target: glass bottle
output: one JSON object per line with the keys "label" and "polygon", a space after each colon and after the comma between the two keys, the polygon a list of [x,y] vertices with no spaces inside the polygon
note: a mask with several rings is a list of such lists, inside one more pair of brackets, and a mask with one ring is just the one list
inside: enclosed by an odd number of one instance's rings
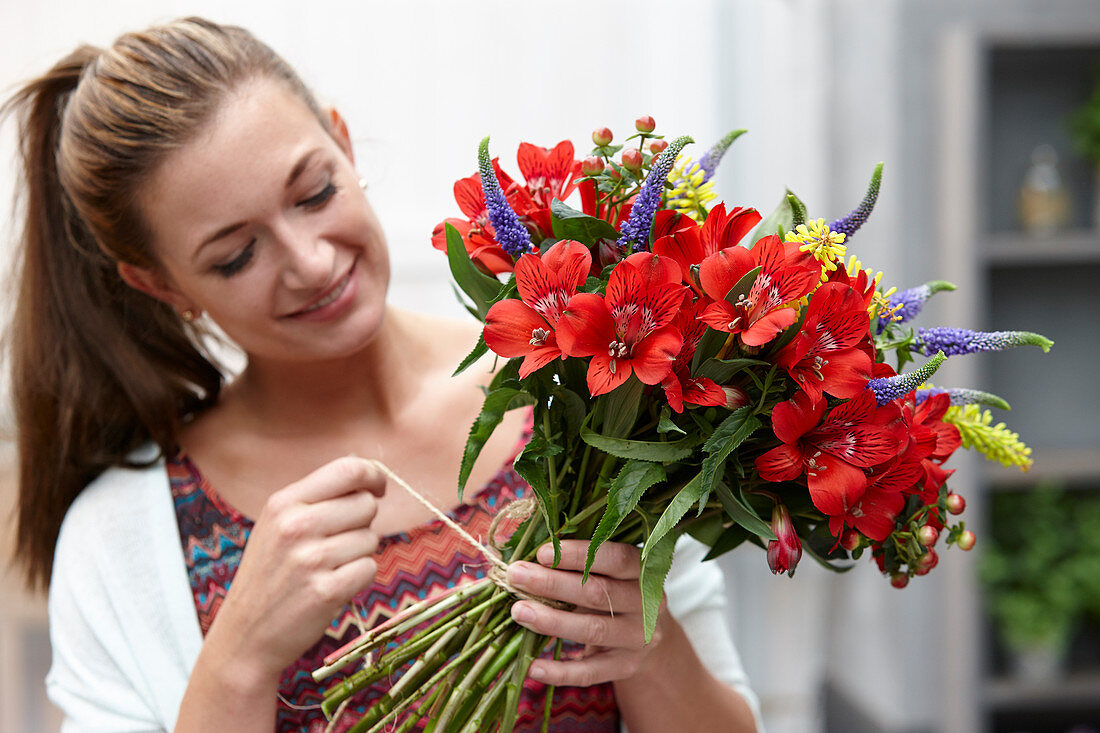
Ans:
{"label": "glass bottle", "polygon": [[1019,208],[1020,222],[1025,232],[1037,236],[1048,236],[1066,227],[1070,217],[1070,201],[1058,168],[1058,153],[1050,144],[1041,144],[1032,151],[1029,166],[1024,176],[1019,195]]}

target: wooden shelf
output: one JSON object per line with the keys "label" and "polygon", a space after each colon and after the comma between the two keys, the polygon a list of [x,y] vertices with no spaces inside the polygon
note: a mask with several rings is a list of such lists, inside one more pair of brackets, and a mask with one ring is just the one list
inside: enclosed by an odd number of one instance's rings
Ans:
{"label": "wooden shelf", "polygon": [[1036,681],[1025,681],[1009,678],[990,678],[984,686],[984,700],[989,707],[998,711],[1011,710],[1031,710],[1047,708],[1052,706],[1067,707],[1088,707],[1100,705],[1100,671],[1069,673],[1062,677]]}
{"label": "wooden shelf", "polygon": [[1030,235],[1016,232],[1004,232],[990,235],[982,251],[982,258],[988,266],[998,268],[1092,264],[1100,264],[1100,232],[1092,230],[1072,230],[1045,236]]}
{"label": "wooden shelf", "polygon": [[985,475],[990,486],[995,489],[1017,489],[1036,484],[1041,481],[1054,481],[1071,485],[1093,482],[1100,487],[1100,449],[1078,448],[1076,449],[1036,449],[1033,455],[1035,462],[1031,469],[1025,472],[1017,468],[1010,468],[991,462],[985,462]]}

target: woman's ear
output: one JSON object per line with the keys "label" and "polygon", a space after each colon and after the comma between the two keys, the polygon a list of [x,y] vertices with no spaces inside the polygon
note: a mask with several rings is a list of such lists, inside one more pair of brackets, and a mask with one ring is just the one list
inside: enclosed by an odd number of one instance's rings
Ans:
{"label": "woman's ear", "polygon": [[184,296],[161,274],[155,271],[124,262],[117,262],[117,268],[118,274],[125,283],[131,287],[171,306],[180,313],[187,312],[195,313],[198,309]]}
{"label": "woman's ear", "polygon": [[330,133],[334,139],[347,156],[354,166],[354,156],[347,125],[344,119],[335,108],[329,108],[328,112],[330,120]]}

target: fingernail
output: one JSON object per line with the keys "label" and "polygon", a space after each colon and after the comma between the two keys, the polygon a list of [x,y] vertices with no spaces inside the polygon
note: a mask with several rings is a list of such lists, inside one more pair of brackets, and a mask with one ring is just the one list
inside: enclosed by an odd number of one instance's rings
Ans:
{"label": "fingernail", "polygon": [[540,563],[544,565],[552,565],[554,560],[554,552],[552,544],[546,544],[539,548],[537,554],[537,558]]}
{"label": "fingernail", "polygon": [[514,620],[520,623],[530,623],[535,620],[535,616],[532,610],[527,605],[520,603],[516,603],[511,610],[511,615]]}
{"label": "fingernail", "polygon": [[531,664],[528,674],[530,678],[537,680],[543,680],[545,677],[545,672],[541,666],[535,664]]}
{"label": "fingernail", "polygon": [[508,580],[514,585],[524,585],[530,578],[530,571],[521,563],[517,562],[510,565],[508,569]]}

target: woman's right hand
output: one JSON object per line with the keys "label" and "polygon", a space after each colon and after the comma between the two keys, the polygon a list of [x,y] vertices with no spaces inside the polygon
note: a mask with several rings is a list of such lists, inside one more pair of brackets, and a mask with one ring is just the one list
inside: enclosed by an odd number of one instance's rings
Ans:
{"label": "woman's right hand", "polygon": [[333,461],[271,495],[256,521],[230,589],[208,633],[204,646],[215,640],[233,668],[253,679],[277,680],[281,672],[322,636],[325,628],[350,599],[373,581],[377,567],[373,558],[379,539],[370,526],[377,512],[377,498],[384,494],[385,477],[371,461],[350,455]]}

